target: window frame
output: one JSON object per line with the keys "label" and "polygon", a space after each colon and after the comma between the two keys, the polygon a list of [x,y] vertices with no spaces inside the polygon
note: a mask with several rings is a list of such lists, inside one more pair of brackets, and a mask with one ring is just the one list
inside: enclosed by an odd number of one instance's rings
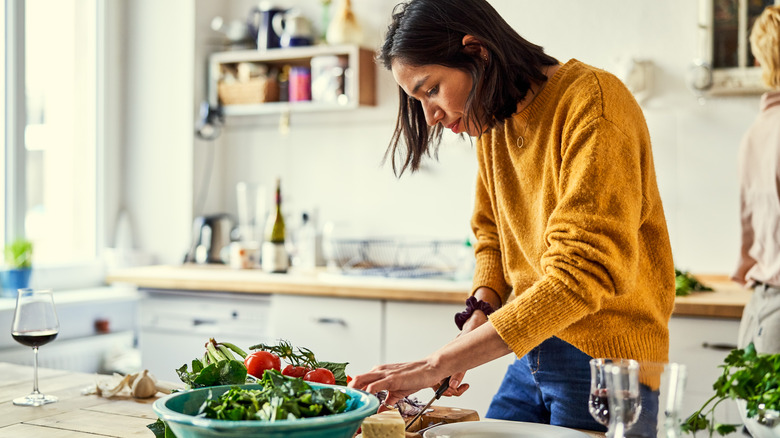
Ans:
{"label": "window frame", "polygon": [[[26,126],[25,77],[25,0],[4,0],[5,37],[4,44],[5,56],[3,84],[5,91],[4,111],[5,129],[3,134],[5,143],[4,167],[5,177],[1,189],[5,213],[0,221],[2,245],[16,237],[25,235],[24,226],[26,210],[25,131]],[[95,31],[95,112],[94,119],[95,169],[95,187],[90,196],[95,196],[95,246],[90,260],[77,262],[51,263],[33,263],[32,286],[41,288],[72,289],[98,286],[104,284],[104,268],[102,260],[102,250],[105,246],[105,236],[106,128],[106,40],[107,2],[103,0],[88,0],[93,2]]]}

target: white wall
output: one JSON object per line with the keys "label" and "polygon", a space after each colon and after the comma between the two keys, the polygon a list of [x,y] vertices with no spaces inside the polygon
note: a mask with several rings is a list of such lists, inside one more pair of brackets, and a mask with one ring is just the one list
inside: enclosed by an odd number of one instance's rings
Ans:
{"label": "white wall", "polygon": [[[684,76],[696,51],[697,0],[659,0],[648,2],[617,0],[582,1],[566,0],[494,0],[490,1],[524,37],[545,47],[548,53],[565,62],[571,57],[614,72],[617,58],[629,56],[652,59],[656,66],[656,92],[644,106],[653,141],[658,180],[665,206],[677,266],[698,272],[731,273],[738,247],[736,153],[740,137],[757,112],[758,96],[710,99],[701,104],[685,87]],[[354,233],[368,236],[411,235],[461,239],[468,235],[476,166],[471,144],[446,135],[437,162],[431,161],[420,173],[395,179],[389,166],[379,167],[396,119],[396,90],[390,74],[378,66],[379,106],[363,110],[329,114],[293,114],[289,136],[278,131],[278,116],[230,117],[222,136],[212,144],[216,157],[205,212],[236,211],[235,182],[244,181],[263,183],[270,189],[276,176],[282,176],[286,212],[292,224],[301,210],[317,210],[320,224],[333,219],[343,231],[348,225]],[[194,175],[187,188],[179,181],[144,192],[145,201],[175,213],[175,217],[144,218],[150,229],[142,230],[142,242],[165,262],[177,262],[167,250],[182,243],[150,228],[166,221],[165,230],[181,227],[189,231],[189,218],[176,208],[188,208],[181,198],[169,206],[172,197],[191,199],[202,182],[207,147],[195,142],[192,170],[181,170],[181,175]],[[169,102],[142,107],[160,123],[157,129],[146,132],[144,142],[155,143],[170,159],[191,153],[193,140],[185,137],[181,111],[196,112],[187,106],[204,92],[198,78],[192,99],[183,90],[175,95],[187,104]],[[225,0],[221,12],[206,0],[195,0],[197,15],[193,37],[164,33],[179,45],[196,40],[194,72],[177,65],[172,74],[204,77],[206,54],[213,50],[214,33],[207,27],[211,15],[219,13],[228,18],[244,18],[255,0]],[[369,47],[378,47],[396,0],[360,0],[351,2],[366,31]],[[153,70],[170,75],[171,53],[162,53],[163,47],[148,41],[135,61],[163,64]],[[160,94],[139,86],[132,90],[146,97],[130,100],[131,106],[160,99]],[[295,4],[319,21],[320,0],[300,0]],[[191,8],[190,1],[179,0],[164,9]],[[191,84],[192,77],[180,77],[175,89]],[[176,133],[162,127],[173,119],[177,123]],[[187,33],[187,24],[176,23],[177,32]],[[161,158],[144,166],[165,167]],[[154,214],[147,208],[134,214]],[[140,207],[139,195],[134,194],[136,208]],[[130,181],[145,180],[136,174]],[[175,152],[167,144],[177,144]],[[190,151],[183,150],[189,140]]]}
{"label": "white wall", "polygon": [[[150,253],[161,262],[174,263],[182,260],[190,241],[193,182],[193,135],[194,67],[195,6],[193,0],[133,0],[125,2],[125,38],[123,42],[123,89],[121,95],[124,110],[122,132],[122,144],[124,151],[122,158],[123,203],[119,206],[127,209],[133,230],[136,247]],[[115,224],[108,223],[112,230]]]}

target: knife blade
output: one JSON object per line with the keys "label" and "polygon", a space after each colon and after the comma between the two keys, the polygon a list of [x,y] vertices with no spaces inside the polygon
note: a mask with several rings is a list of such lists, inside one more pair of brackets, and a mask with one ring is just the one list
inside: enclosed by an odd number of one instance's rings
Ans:
{"label": "knife blade", "polygon": [[422,410],[421,409],[410,422],[405,425],[405,430],[408,430],[410,426],[422,416],[432,404],[435,401],[439,399],[449,386],[450,381],[450,377],[446,377],[441,383],[435,394]]}

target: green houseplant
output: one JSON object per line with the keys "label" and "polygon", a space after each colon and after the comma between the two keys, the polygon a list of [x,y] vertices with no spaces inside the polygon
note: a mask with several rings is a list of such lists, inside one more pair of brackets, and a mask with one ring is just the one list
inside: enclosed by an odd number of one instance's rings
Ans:
{"label": "green houseplant", "polygon": [[0,280],[2,283],[2,295],[5,296],[15,298],[19,288],[28,288],[32,269],[32,259],[33,245],[31,241],[23,238],[19,238],[6,245],[4,251],[5,268],[0,273]]}

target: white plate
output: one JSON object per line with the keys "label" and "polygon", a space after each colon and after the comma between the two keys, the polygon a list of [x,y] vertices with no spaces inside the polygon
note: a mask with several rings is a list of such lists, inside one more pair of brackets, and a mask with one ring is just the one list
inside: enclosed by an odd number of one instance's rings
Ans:
{"label": "white plate", "polygon": [[428,438],[539,438],[590,438],[585,434],[575,430],[544,424],[508,421],[497,421],[484,421],[453,423],[435,427],[424,432],[423,437]]}

